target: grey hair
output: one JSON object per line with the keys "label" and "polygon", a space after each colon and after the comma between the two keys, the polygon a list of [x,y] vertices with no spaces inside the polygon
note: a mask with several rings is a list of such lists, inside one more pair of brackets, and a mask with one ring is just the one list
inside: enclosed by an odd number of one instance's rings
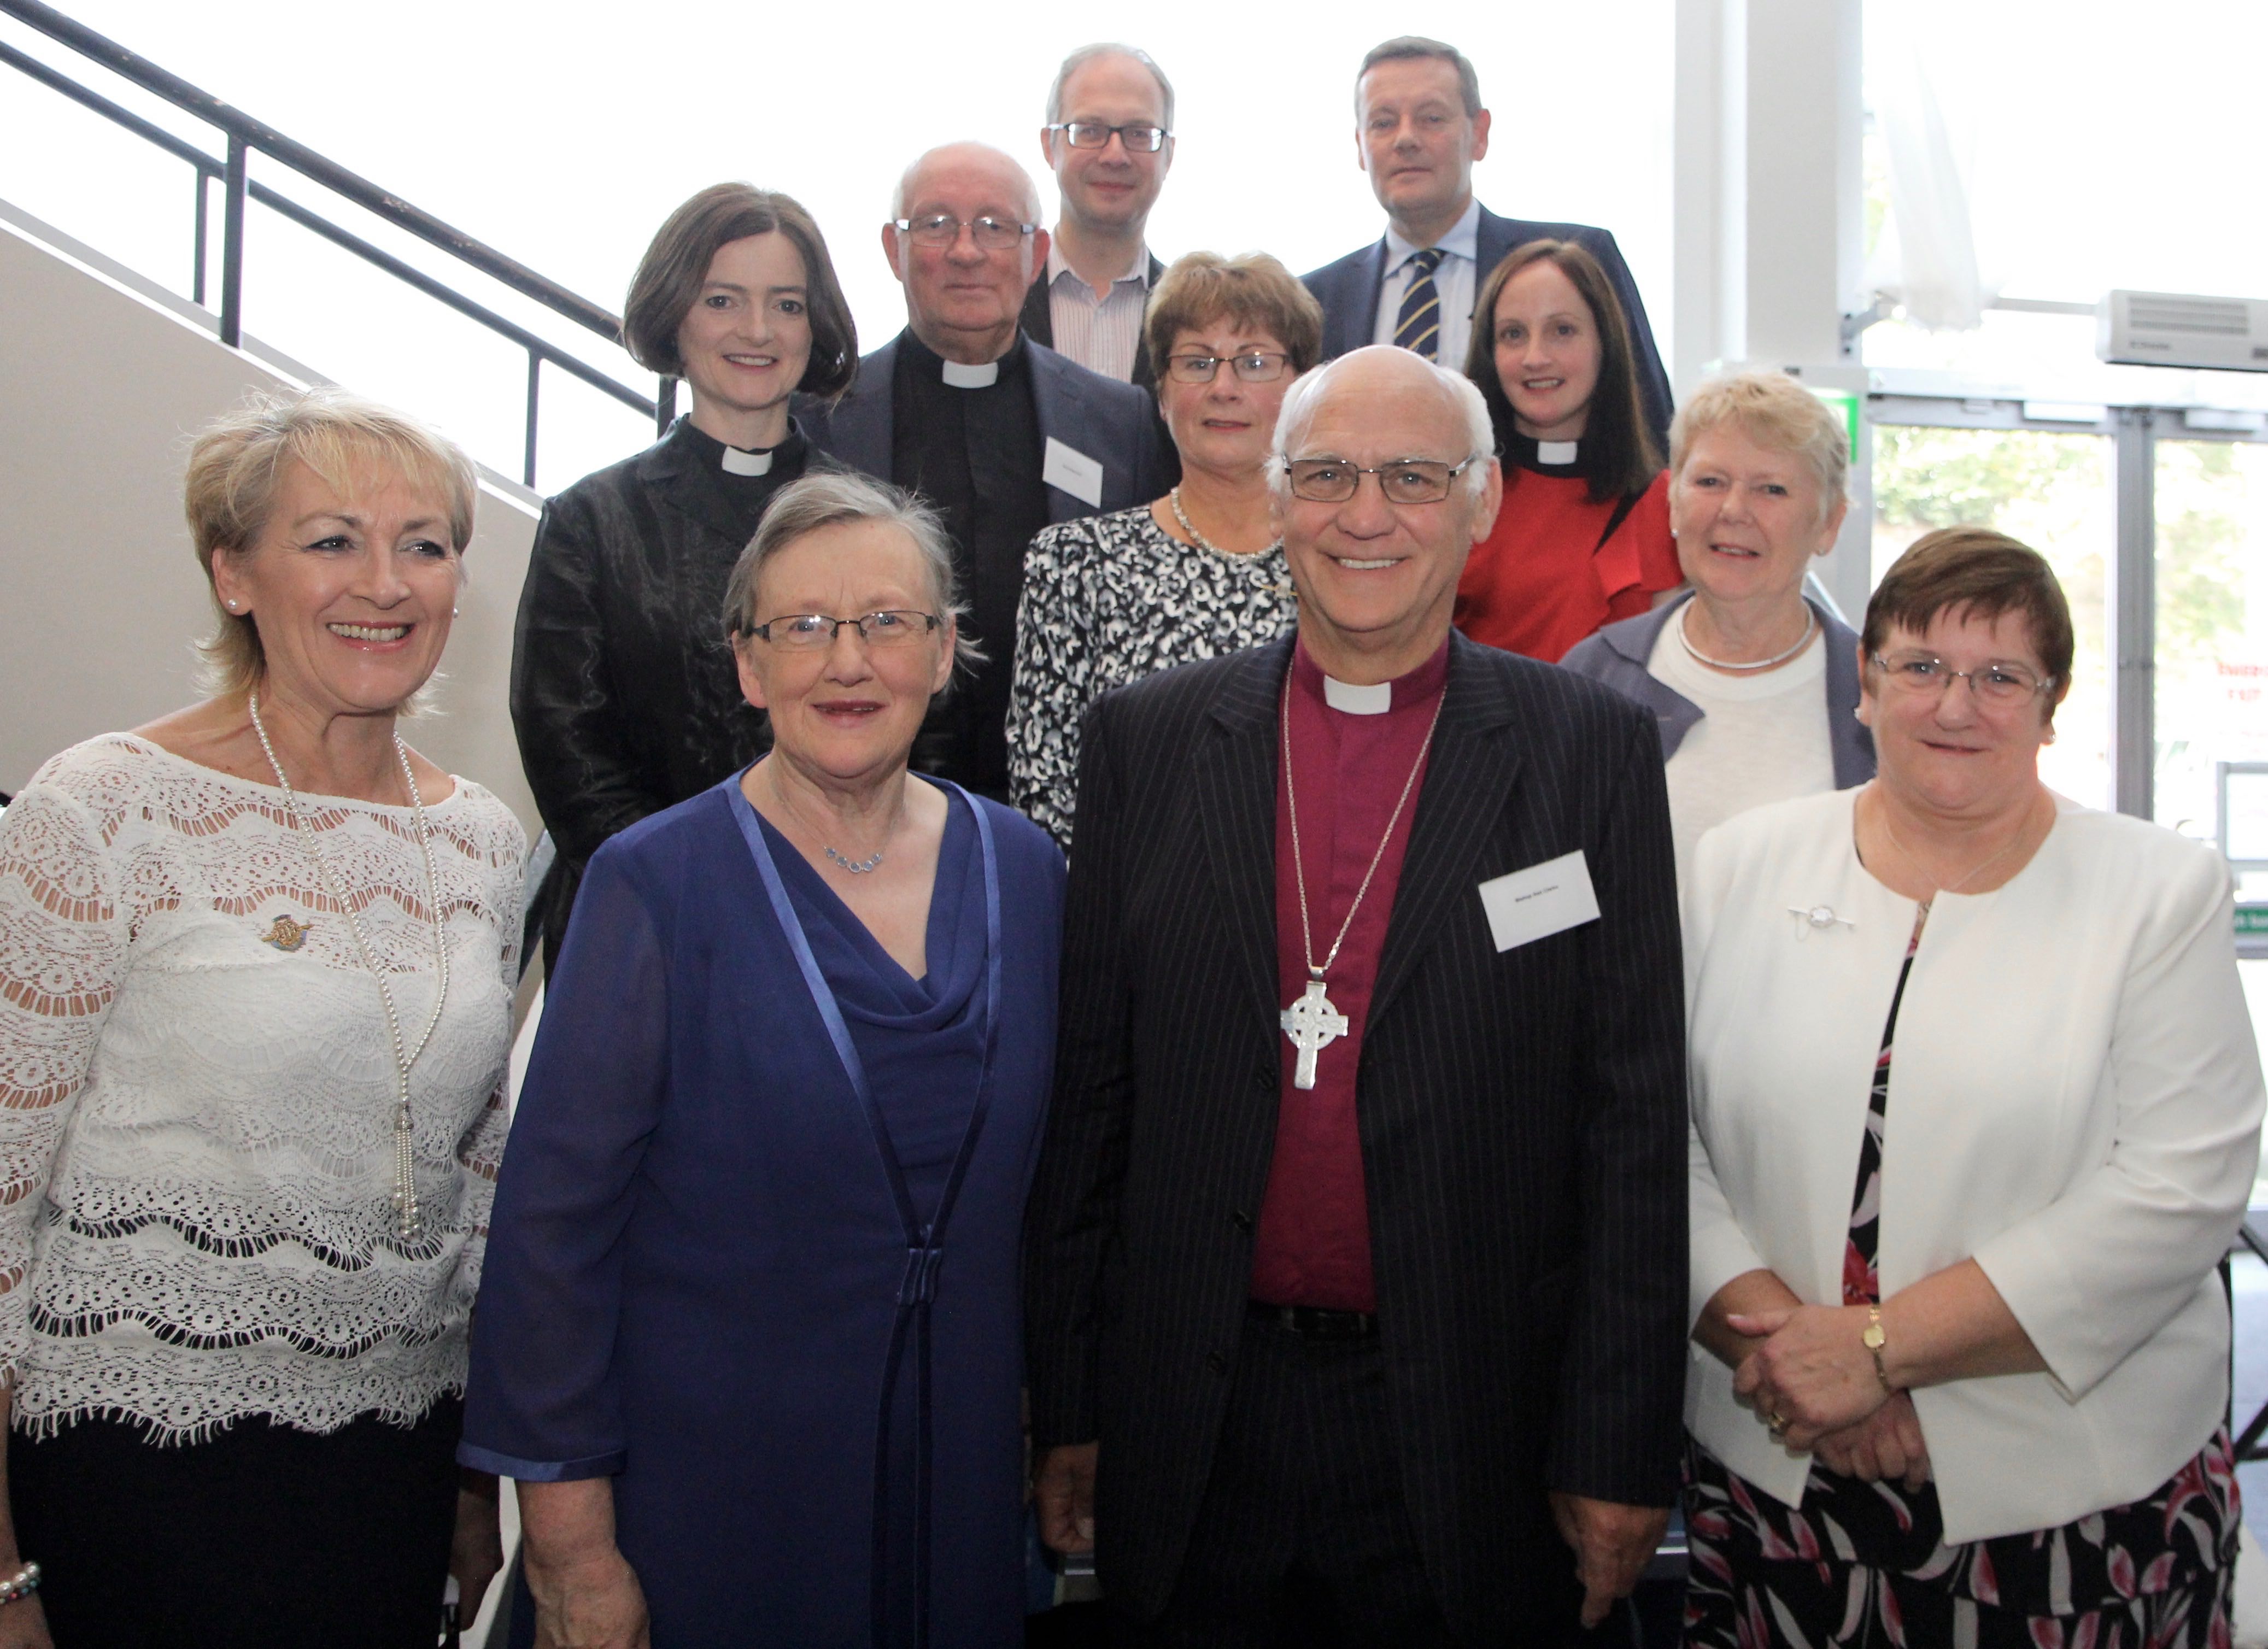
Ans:
{"label": "grey hair", "polygon": [[1130,45],[1115,42],[1098,42],[1078,48],[1063,60],[1047,96],[1046,121],[1051,125],[1061,121],[1063,91],[1075,71],[1097,58],[1116,55],[1130,58],[1145,69],[1157,83],[1163,98],[1163,124],[1170,135],[1174,123],[1175,93],[1168,78],[1149,53]]}
{"label": "grey hair", "polygon": [[1429,37],[1407,35],[1388,40],[1373,48],[1363,58],[1355,83],[1355,105],[1359,121],[1362,115],[1361,83],[1363,77],[1380,63],[1391,61],[1432,59],[1448,63],[1457,74],[1462,104],[1469,118],[1476,116],[1484,110],[1476,72],[1469,60],[1454,46]]}
{"label": "grey hair", "polygon": [[801,539],[830,527],[874,521],[893,526],[905,533],[917,551],[935,599],[938,616],[955,622],[955,673],[967,673],[987,657],[963,627],[968,611],[959,585],[950,539],[938,513],[909,491],[854,473],[828,470],[808,474],[782,489],[775,497],[754,537],[738,558],[728,578],[721,615],[727,639],[736,646],[759,622],[755,605],[761,578],[770,561]]}
{"label": "grey hair", "polygon": [[976,151],[995,158],[1012,173],[1020,184],[1025,220],[1037,225],[1042,218],[1041,198],[1030,173],[1012,157],[995,146],[974,141],[961,141],[935,146],[916,158],[900,176],[893,190],[890,217],[894,222],[905,217],[909,184],[921,169],[935,157],[949,150]]}
{"label": "grey hair", "polygon": [[1696,439],[1722,425],[1734,426],[1758,445],[1795,457],[1808,468],[1819,490],[1819,519],[1823,522],[1847,494],[1850,443],[1848,429],[1811,390],[1784,372],[1767,369],[1727,374],[1705,382],[1680,406],[1671,428],[1669,472],[1674,483],[1683,474]]}
{"label": "grey hair", "polygon": [[[1293,447],[1305,438],[1314,419],[1323,394],[1342,367],[1370,352],[1366,349],[1339,357],[1298,378],[1285,396],[1272,438],[1268,484],[1279,501],[1289,496],[1289,479],[1285,467]],[[1467,459],[1485,460],[1495,454],[1495,435],[1487,406],[1479,389],[1468,379],[1408,351],[1400,351],[1414,364],[1424,367],[1461,416],[1467,431]],[[1469,497],[1476,497],[1487,482],[1487,463],[1469,463],[1460,478]]]}

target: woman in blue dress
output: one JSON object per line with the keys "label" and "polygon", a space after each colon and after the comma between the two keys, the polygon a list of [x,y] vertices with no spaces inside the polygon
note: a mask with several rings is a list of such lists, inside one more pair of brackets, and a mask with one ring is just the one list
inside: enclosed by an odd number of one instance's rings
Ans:
{"label": "woman in blue dress", "polygon": [[914,735],[962,655],[949,548],[936,519],[901,494],[850,475],[823,474],[784,489],[732,576],[725,613],[749,701],[770,713],[774,749],[745,772],[619,835],[593,858],[540,1031],[500,1181],[476,1328],[461,1460],[517,1480],[538,1645],[993,1646],[1021,1640],[1023,1572],[1018,1233],[1051,1071],[1062,858],[1044,833],[1009,810],[907,769]]}

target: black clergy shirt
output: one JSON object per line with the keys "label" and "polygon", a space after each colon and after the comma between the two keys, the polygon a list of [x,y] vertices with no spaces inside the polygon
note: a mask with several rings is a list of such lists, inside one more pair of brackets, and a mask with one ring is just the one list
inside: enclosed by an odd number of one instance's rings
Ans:
{"label": "black clergy shirt", "polygon": [[893,471],[899,483],[915,490],[941,512],[952,540],[965,600],[970,607],[966,630],[983,645],[989,659],[933,705],[914,750],[913,765],[1002,801],[1009,796],[1005,721],[1010,695],[1016,616],[1027,547],[1050,519],[1042,473],[1042,442],[1024,339],[1020,332],[990,386],[961,389],[943,381],[943,360],[908,330],[899,338],[893,387]]}

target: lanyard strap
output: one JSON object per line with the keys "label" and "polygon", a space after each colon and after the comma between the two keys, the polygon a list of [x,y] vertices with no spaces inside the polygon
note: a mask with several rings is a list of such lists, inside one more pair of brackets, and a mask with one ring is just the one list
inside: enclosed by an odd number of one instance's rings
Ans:
{"label": "lanyard strap", "polygon": [[927,1645],[931,1601],[932,1373],[931,1321],[947,1226],[987,1118],[998,1042],[1002,966],[1002,915],[997,854],[992,830],[982,806],[958,785],[945,782],[969,809],[978,834],[983,870],[987,941],[985,1024],[983,1060],[971,1114],[932,1220],[923,1223],[916,1211],[900,1161],[837,999],[818,964],[763,834],[760,820],[737,779],[729,782],[734,817],[783,931],[869,1126],[905,1234],[907,1260],[897,1292],[877,1427],[871,1597],[875,1639],[879,1645],[885,1618],[890,1417],[910,1328],[916,1360],[917,1415],[915,1534],[917,1561],[916,1642]]}

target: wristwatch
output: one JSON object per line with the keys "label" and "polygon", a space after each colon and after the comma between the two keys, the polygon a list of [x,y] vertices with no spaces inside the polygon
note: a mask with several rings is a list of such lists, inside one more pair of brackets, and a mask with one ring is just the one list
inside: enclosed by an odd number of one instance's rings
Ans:
{"label": "wristwatch", "polygon": [[1868,1323],[1860,1335],[1861,1343],[1870,1352],[1877,1377],[1886,1392],[1894,1392],[1896,1388],[1889,1380],[1884,1366],[1883,1351],[1886,1342],[1880,1305],[1869,1305],[1868,1309]]}

